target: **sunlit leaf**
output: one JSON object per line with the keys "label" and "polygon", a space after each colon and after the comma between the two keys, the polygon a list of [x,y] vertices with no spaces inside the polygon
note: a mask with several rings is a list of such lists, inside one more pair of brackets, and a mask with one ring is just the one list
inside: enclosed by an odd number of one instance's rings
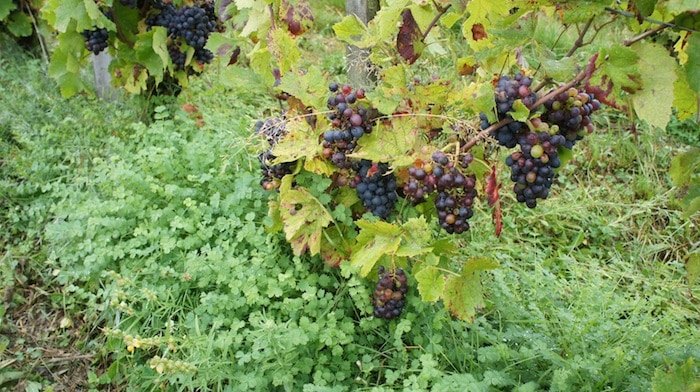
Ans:
{"label": "sunlit leaf", "polygon": [[633,47],[639,57],[639,67],[642,80],[643,88],[632,96],[637,116],[651,125],[661,128],[665,128],[671,116],[674,97],[674,83],[676,79],[676,61],[668,55],[666,48],[650,43],[639,43]]}

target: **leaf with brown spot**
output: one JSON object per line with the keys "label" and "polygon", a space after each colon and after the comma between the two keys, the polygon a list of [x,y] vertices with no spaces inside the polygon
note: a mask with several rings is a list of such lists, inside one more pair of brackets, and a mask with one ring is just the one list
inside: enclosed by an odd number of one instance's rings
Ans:
{"label": "leaf with brown spot", "polygon": [[294,36],[298,36],[310,29],[313,25],[314,19],[310,4],[308,0],[283,0],[280,5],[279,12],[279,17],[287,26],[288,31]]}
{"label": "leaf with brown spot", "polygon": [[419,27],[410,9],[407,9],[402,12],[402,24],[397,35],[397,50],[402,58],[406,60],[408,64],[412,64],[421,56],[423,48],[423,37]]}
{"label": "leaf with brown spot", "polygon": [[487,34],[483,24],[479,23],[477,23],[472,26],[471,30],[474,41],[478,41],[482,39],[488,38],[488,34]]}

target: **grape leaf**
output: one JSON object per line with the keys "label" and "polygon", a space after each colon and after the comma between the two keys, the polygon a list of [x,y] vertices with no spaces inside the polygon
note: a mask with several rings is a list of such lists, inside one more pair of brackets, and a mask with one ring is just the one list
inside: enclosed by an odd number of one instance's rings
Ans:
{"label": "grape leaf", "polygon": [[293,36],[281,29],[275,29],[269,32],[267,41],[268,45],[268,50],[277,61],[281,73],[285,74],[296,65],[301,57],[301,52],[298,47]]}
{"label": "grape leaf", "polygon": [[359,150],[348,156],[382,162],[392,162],[393,167],[399,167],[406,166],[412,163],[415,159],[408,153],[416,147],[416,143],[421,140],[422,130],[416,126],[418,119],[414,116],[402,116],[398,117],[393,117],[390,123],[379,122],[373,132],[362,137],[358,142]]}
{"label": "grape leaf", "polygon": [[414,17],[410,9],[406,9],[401,13],[402,22],[398,32],[396,42],[397,50],[400,55],[408,64],[412,64],[421,56],[423,49],[422,34]]}
{"label": "grape leaf", "polygon": [[327,227],[332,220],[331,215],[319,200],[314,197],[307,189],[300,187],[292,189],[293,176],[287,175],[282,180],[280,187],[280,214],[283,221],[286,240],[290,243],[295,255],[300,255],[308,251],[312,256],[318,254],[321,249],[321,240],[323,228]]}
{"label": "grape leaf", "polygon": [[699,98],[697,93],[691,89],[687,82],[686,77],[686,71],[680,68],[676,68],[677,78],[674,84],[674,96],[673,105],[677,110],[677,118],[682,121],[689,119],[698,112],[698,107],[697,103]]}
{"label": "grape leaf", "polygon": [[428,245],[432,238],[432,230],[429,224],[423,215],[419,217],[408,219],[401,227],[403,234],[403,242],[395,254],[401,257],[413,257],[430,252],[434,249]]}
{"label": "grape leaf", "polygon": [[313,26],[314,19],[310,4],[308,0],[282,0],[279,9],[279,17],[287,26],[288,31],[295,36],[301,35]]}
{"label": "grape leaf", "polygon": [[304,158],[311,159],[319,153],[320,146],[317,134],[303,118],[299,117],[294,117],[287,120],[286,127],[288,131],[285,137],[276,144],[272,152],[276,159],[272,162],[275,164],[286,162],[292,162]]}
{"label": "grape leaf", "polygon": [[687,256],[685,264],[687,272],[687,277],[689,286],[693,286],[700,275],[700,251],[696,251],[691,253]]}
{"label": "grape leaf", "polygon": [[676,61],[669,56],[667,50],[656,44],[644,42],[634,45],[633,49],[637,52],[639,59],[639,67],[643,85],[643,89],[639,91],[632,96],[635,111],[638,117],[653,126],[664,129],[670,119],[674,97],[673,85],[676,79]]}
{"label": "grape leaf", "polygon": [[32,35],[33,31],[32,24],[31,20],[28,15],[22,12],[14,12],[10,17],[8,22],[6,26],[10,33],[17,37],[27,37]]}
{"label": "grape leaf", "polygon": [[79,33],[72,31],[59,34],[58,39],[59,44],[52,54],[48,71],[50,76],[55,79],[60,87],[61,93],[64,97],[70,97],[89,88],[83,81],[80,74],[80,57],[83,51],[84,45],[83,37]]}
{"label": "grape leaf", "polygon": [[15,2],[10,1],[6,1],[4,2],[0,2],[0,20],[4,20],[11,12],[17,8],[17,5],[13,3]]}
{"label": "grape leaf", "polygon": [[693,174],[700,168],[700,148],[695,148],[678,155],[672,160],[669,172],[671,179],[676,187],[687,187],[691,182]]}
{"label": "grape leaf", "polygon": [[356,44],[360,37],[366,32],[366,28],[356,15],[352,14],[346,16],[343,20],[333,25],[333,29],[336,35],[336,37],[342,41],[349,43]]}
{"label": "grape leaf", "polygon": [[520,98],[514,101],[512,108],[515,109],[507,113],[516,121],[523,122],[528,120],[530,113],[530,111]]}
{"label": "grape leaf", "polygon": [[686,79],[690,88],[694,90],[700,96],[700,34],[690,34],[687,38],[687,42],[685,50],[688,55],[688,59],[685,65],[686,73]]}
{"label": "grape leaf", "polygon": [[644,18],[650,16],[653,12],[655,7],[658,0],[630,0],[628,6],[633,12],[636,16],[639,23],[643,22]]}
{"label": "grape leaf", "polygon": [[440,299],[444,291],[445,285],[444,273],[434,266],[428,266],[419,270],[414,276],[418,284],[418,290],[423,301],[428,302],[434,302]]}
{"label": "grape leaf", "polygon": [[591,86],[600,86],[605,91],[611,83],[613,96],[609,98],[615,100],[622,91],[633,92],[640,88],[638,63],[639,59],[638,54],[632,49],[616,44],[609,47],[602,48],[599,53],[596,64],[597,69],[590,81]]}
{"label": "grape leaf", "polygon": [[472,322],[476,313],[476,310],[485,306],[480,278],[480,271],[494,269],[499,266],[494,260],[487,258],[472,258],[465,263],[460,274],[448,277],[445,283],[444,291],[442,297],[446,307],[455,317]]}
{"label": "grape leaf", "polygon": [[391,255],[398,249],[401,243],[401,228],[395,225],[382,221],[372,222],[365,220],[358,220],[356,223],[360,230],[356,243],[353,247],[353,252],[350,260],[352,267],[359,267],[361,276],[365,277],[373,268],[377,261],[384,255]]}
{"label": "grape leaf", "polygon": [[323,108],[326,104],[327,97],[328,93],[326,80],[319,68],[311,65],[305,73],[297,72],[290,72],[285,74],[282,78],[279,88],[291,95],[301,100],[306,106],[310,106],[316,108]]}
{"label": "grape leaf", "polygon": [[[508,15],[511,7],[508,2],[487,0],[473,0],[468,2],[467,9],[469,16],[462,25],[462,34],[467,40],[471,48],[475,51],[479,51],[492,45],[491,38],[492,34],[488,34],[488,30],[492,27],[493,21],[503,16]],[[481,25],[475,29],[474,25]]]}
{"label": "grape leaf", "polygon": [[145,66],[149,74],[154,77],[157,84],[162,81],[165,69],[170,60],[170,58],[167,47],[167,29],[164,27],[154,27],[149,32],[137,35],[138,38],[134,45],[134,53],[136,56],[136,62]]}

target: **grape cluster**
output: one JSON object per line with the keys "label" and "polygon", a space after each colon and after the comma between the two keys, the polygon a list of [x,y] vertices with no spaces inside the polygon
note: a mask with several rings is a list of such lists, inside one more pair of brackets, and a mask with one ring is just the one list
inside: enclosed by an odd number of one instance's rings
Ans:
{"label": "grape cluster", "polygon": [[386,220],[392,210],[397,200],[396,187],[397,187],[396,176],[390,171],[387,163],[374,163],[368,160],[362,160],[353,164],[353,168],[357,173],[354,178],[350,180],[350,187],[355,188],[358,196],[362,202],[364,207],[369,210],[372,214]]}
{"label": "grape cluster", "polygon": [[[147,26],[162,26],[167,28],[168,34],[174,41],[181,37],[186,44],[195,49],[194,54],[194,60],[203,63],[210,63],[214,56],[212,52],[204,48],[211,33],[217,30],[218,26],[217,18],[214,11],[214,7],[213,3],[207,2],[202,5],[188,5],[178,8],[171,3],[157,1],[155,7],[159,12],[150,16],[146,20]],[[171,58],[176,65],[176,68],[183,69],[184,63],[176,51],[169,48]]]}
{"label": "grape cluster", "polygon": [[405,297],[408,289],[406,273],[400,268],[392,272],[387,270],[382,265],[378,269],[379,278],[375,287],[373,304],[375,317],[387,319],[392,319],[398,317],[402,312],[405,302]]}
{"label": "grape cluster", "polygon": [[513,189],[516,195],[517,201],[524,203],[530,208],[536,207],[538,199],[546,199],[552,184],[555,173],[554,169],[558,168],[561,164],[557,149],[558,146],[563,146],[566,140],[561,134],[551,135],[547,132],[536,133],[528,131],[519,137],[518,142],[521,150],[513,153],[506,158],[506,163],[511,169],[511,179],[514,183]]}
{"label": "grape cluster", "polygon": [[348,84],[341,86],[336,82],[329,84],[329,89],[332,94],[328,99],[327,106],[331,111],[327,116],[331,123],[332,129],[325,131],[323,135],[323,156],[341,169],[351,167],[351,162],[347,159],[347,155],[353,151],[357,142],[363,135],[372,131],[372,124],[368,109],[358,101],[365,98],[365,92],[362,88],[355,91]]}
{"label": "grape cluster", "polygon": [[[512,111],[514,102],[520,99],[525,106],[529,107],[537,101],[537,95],[530,88],[532,80],[528,77],[518,73],[512,78],[507,75],[500,76],[495,89],[495,95],[496,107],[499,121],[509,117],[508,112]],[[511,148],[515,147],[517,143],[517,136],[525,127],[525,123],[514,121],[493,131],[491,134],[498,142],[501,145]],[[480,115],[482,129],[486,129],[490,125],[487,117],[483,112]]]}
{"label": "grape cluster", "polygon": [[109,34],[107,28],[97,28],[90,30],[84,30],[82,34],[85,40],[87,50],[91,52],[96,55],[98,54],[108,47],[108,42]]}
{"label": "grape cluster", "polygon": [[286,128],[284,119],[280,118],[270,118],[263,121],[258,121],[255,126],[255,134],[265,137],[269,145],[268,149],[258,155],[262,172],[263,178],[261,182],[262,187],[266,190],[276,189],[279,185],[278,179],[280,179],[286,175],[292,173],[296,164],[295,162],[287,162],[276,164],[272,163],[276,157],[272,154],[272,150],[279,140],[286,135]]}
{"label": "grape cluster", "polygon": [[[474,176],[466,176],[460,172],[446,154],[441,151],[436,151],[431,158],[432,162],[425,163],[418,161],[408,169],[409,178],[402,189],[406,198],[416,204],[423,202],[430,193],[437,191],[437,196],[434,201],[440,225],[446,232],[459,234],[469,230],[468,220],[473,216],[473,203],[478,194],[475,188],[476,180]],[[473,159],[472,154],[466,154],[461,161],[462,166],[466,167]]]}
{"label": "grape cluster", "polygon": [[600,102],[591,95],[582,90],[572,87],[549,100],[544,105],[546,110],[541,117],[542,122],[547,123],[551,129],[550,133],[558,133],[564,136],[566,141],[563,145],[570,150],[576,142],[584,137],[586,133],[591,133],[594,128],[590,118],[591,113],[592,113],[600,108]]}

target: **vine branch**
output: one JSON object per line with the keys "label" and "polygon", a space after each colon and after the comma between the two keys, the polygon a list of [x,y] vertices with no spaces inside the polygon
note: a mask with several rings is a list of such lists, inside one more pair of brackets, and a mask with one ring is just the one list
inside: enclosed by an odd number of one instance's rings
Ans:
{"label": "vine branch", "polygon": [[594,20],[594,17],[591,17],[587,22],[583,29],[579,32],[579,35],[574,43],[574,45],[572,46],[564,57],[568,57],[572,56],[575,51],[579,48],[584,45],[584,41],[583,40]]}
{"label": "vine branch", "polygon": [[668,27],[669,26],[663,25],[659,25],[638,35],[629,39],[623,41],[622,44],[624,46],[630,46],[635,43],[641,40],[658,33],[659,32]]}
{"label": "vine branch", "polygon": [[[659,24],[668,27],[674,28],[691,32],[700,32],[700,31],[690,28],[678,25],[670,22],[666,22],[646,17],[642,20],[655,24]],[[636,16],[632,13],[610,7],[605,7],[606,11],[617,14],[627,17],[632,17],[636,18]]]}
{"label": "vine branch", "polygon": [[425,40],[432,29],[436,24],[440,18],[444,15],[451,6],[451,4],[448,4],[448,5],[444,7],[440,7],[437,3],[433,2],[439,12],[433,19],[428,26],[422,36],[422,41],[426,41]]}

